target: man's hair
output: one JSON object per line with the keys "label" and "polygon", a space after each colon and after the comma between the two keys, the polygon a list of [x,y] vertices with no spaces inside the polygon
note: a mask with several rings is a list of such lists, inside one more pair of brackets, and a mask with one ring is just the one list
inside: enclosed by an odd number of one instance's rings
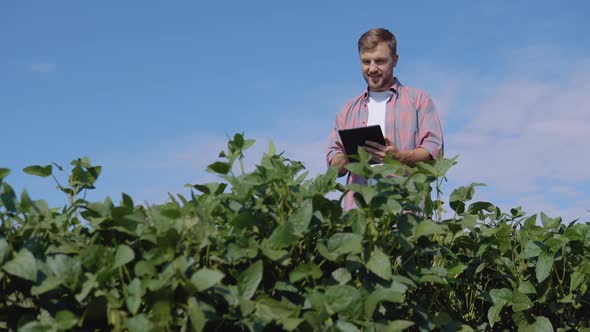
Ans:
{"label": "man's hair", "polygon": [[384,42],[388,45],[391,51],[391,55],[394,56],[397,54],[397,43],[395,35],[388,30],[383,28],[375,28],[377,29],[372,29],[366,32],[359,38],[358,43],[358,48],[359,54],[361,51],[374,49],[379,43]]}

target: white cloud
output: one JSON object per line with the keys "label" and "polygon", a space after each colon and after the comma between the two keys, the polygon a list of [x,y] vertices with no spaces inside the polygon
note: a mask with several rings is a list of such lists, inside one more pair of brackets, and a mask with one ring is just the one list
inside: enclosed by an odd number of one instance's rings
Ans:
{"label": "white cloud", "polygon": [[57,65],[53,63],[34,63],[29,65],[29,69],[31,72],[42,73],[50,73],[56,71],[57,67]]}
{"label": "white cloud", "polygon": [[[461,124],[454,123],[458,128],[446,133],[446,144],[447,156],[460,155],[459,164],[450,172],[449,177],[453,183],[485,182],[495,190],[490,197],[491,202],[508,199],[515,206],[521,205],[529,212],[542,211],[572,219],[587,216],[586,208],[590,208],[590,172],[588,168],[590,161],[587,145],[590,135],[586,127],[590,120],[590,102],[586,94],[590,87],[590,70],[587,59],[578,59],[561,68],[560,79],[538,80],[544,73],[532,72],[539,69],[539,63],[528,64],[526,55],[511,60],[509,67],[519,67],[520,71],[532,73],[527,77],[514,78],[512,74],[501,80],[462,87],[464,91],[457,95],[458,99],[480,95],[480,99],[458,110],[461,117],[455,117],[453,121],[462,120]],[[549,72],[546,76],[551,77],[554,73]],[[567,207],[562,202],[568,202]]]}

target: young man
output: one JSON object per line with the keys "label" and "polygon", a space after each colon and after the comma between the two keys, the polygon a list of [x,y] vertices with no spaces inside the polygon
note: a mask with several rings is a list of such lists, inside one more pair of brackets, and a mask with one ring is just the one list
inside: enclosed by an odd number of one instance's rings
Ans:
{"label": "young man", "polygon": [[[398,61],[396,37],[389,31],[382,28],[368,30],[359,38],[358,47],[362,73],[368,88],[359,96],[347,102],[337,115],[327,152],[327,165],[338,167],[341,176],[348,172],[344,167],[349,161],[345,156],[337,130],[380,124],[387,144],[383,145],[373,142],[366,142],[366,151],[370,153],[375,161],[382,162],[387,154],[405,164],[412,166],[418,162],[436,159],[443,149],[443,138],[441,124],[434,104],[426,92],[402,85],[393,73]],[[347,183],[365,183],[364,179],[349,173]],[[344,208],[349,209],[355,207],[351,192],[344,201]]]}

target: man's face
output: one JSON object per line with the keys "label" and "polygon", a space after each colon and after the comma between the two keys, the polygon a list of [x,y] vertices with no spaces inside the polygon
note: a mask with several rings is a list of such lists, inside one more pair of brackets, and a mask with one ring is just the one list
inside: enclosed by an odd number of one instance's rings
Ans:
{"label": "man's face", "polygon": [[391,87],[394,81],[393,72],[393,68],[397,65],[398,56],[396,55],[392,57],[388,45],[384,42],[376,44],[378,45],[374,48],[369,50],[364,50],[360,52],[361,68],[364,78],[368,85],[370,91],[384,91]]}

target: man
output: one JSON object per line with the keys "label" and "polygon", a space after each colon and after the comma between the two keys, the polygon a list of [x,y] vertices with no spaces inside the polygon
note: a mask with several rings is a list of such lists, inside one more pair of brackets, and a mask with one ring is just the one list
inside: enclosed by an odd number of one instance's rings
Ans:
{"label": "man", "polygon": [[[412,167],[418,162],[436,159],[443,150],[443,136],[439,118],[434,104],[428,94],[420,90],[402,85],[393,72],[398,62],[396,37],[387,29],[379,28],[366,31],[357,41],[362,73],[368,88],[359,96],[347,102],[337,115],[327,152],[327,165],[338,167],[340,176],[346,175],[347,171],[344,167],[348,163],[337,130],[380,124],[387,144],[383,145],[374,142],[366,141],[365,150],[370,153],[374,161],[383,162],[386,155]],[[365,183],[365,179],[350,173],[346,183]],[[355,207],[351,192],[344,200],[344,208],[349,209]]]}

